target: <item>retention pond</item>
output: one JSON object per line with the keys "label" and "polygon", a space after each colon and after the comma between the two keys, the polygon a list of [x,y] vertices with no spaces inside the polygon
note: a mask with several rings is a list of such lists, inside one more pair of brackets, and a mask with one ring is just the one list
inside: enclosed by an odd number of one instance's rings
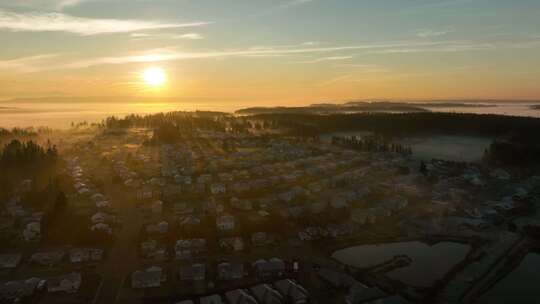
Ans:
{"label": "retention pond", "polygon": [[451,268],[464,259],[470,250],[470,246],[452,242],[441,242],[434,245],[429,245],[419,241],[389,243],[374,245],[363,245],[351,247],[334,252],[332,257],[342,263],[351,266],[359,268],[367,268],[384,263],[399,255],[405,255],[412,259],[412,263],[408,266],[395,269],[387,273],[390,278],[398,280],[408,285],[420,287],[429,287],[451,270]]}

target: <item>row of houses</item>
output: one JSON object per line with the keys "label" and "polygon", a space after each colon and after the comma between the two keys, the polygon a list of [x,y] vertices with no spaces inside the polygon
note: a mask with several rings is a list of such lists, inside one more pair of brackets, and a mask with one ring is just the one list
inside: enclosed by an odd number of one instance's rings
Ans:
{"label": "row of houses", "polygon": [[116,220],[115,216],[111,214],[110,209],[111,209],[111,205],[107,197],[98,191],[96,189],[85,176],[85,172],[81,165],[78,157],[73,157],[68,163],[68,171],[73,180],[75,190],[81,200],[89,200],[94,206],[95,212],[90,217],[90,225],[89,230],[109,234],[113,234],[113,227]]}
{"label": "row of houses", "polygon": [[[67,251],[62,250],[48,251],[43,251],[34,253],[29,257],[28,261],[34,264],[51,267],[59,264],[66,260],[74,264],[90,262],[98,262],[102,260],[104,255],[104,250],[95,248],[74,248]],[[23,262],[23,258],[22,254],[0,254],[0,269],[12,269],[18,267]]]}
{"label": "row of houses", "polygon": [[[212,173],[199,172],[194,178],[192,169],[188,168],[190,161],[178,163],[177,160],[187,158],[194,160],[197,152],[190,153],[185,151],[186,147],[175,147],[171,145],[163,145],[160,150],[162,170],[170,173],[162,175],[166,178],[174,177],[172,184],[160,179],[163,183],[159,184],[151,182],[155,177],[146,182],[141,181],[132,187],[145,189],[138,189],[139,197],[147,199],[156,197],[156,192],[163,194],[178,194],[188,191],[206,192],[215,195],[219,195],[227,192],[241,194],[254,189],[268,188],[282,183],[293,182],[308,174],[315,175],[322,173],[327,173],[337,168],[344,168],[363,159],[357,155],[353,158],[342,151],[344,157],[340,161],[336,159],[339,154],[329,153],[324,156],[311,154],[307,152],[297,154],[304,157],[279,163],[271,164],[272,161],[283,159],[283,155],[289,150],[304,149],[308,151],[309,149],[298,144],[293,145],[289,144],[283,145],[276,143],[272,143],[265,150],[236,155],[227,160],[228,156],[219,154],[215,155],[210,154],[204,156],[204,162],[197,165],[203,168],[212,164],[212,159],[219,161],[229,161],[229,163],[219,163],[216,167],[222,169],[222,172]],[[122,177],[126,180],[136,178],[137,174],[127,168],[123,162],[116,162],[115,166]],[[233,166],[237,162],[241,162],[245,159],[257,159],[257,161],[251,161],[249,166]],[[258,155],[266,157],[266,159],[258,159]],[[173,176],[171,172],[179,172]]]}
{"label": "row of houses", "polygon": [[[298,271],[298,263],[289,263],[277,258],[270,259],[261,259],[256,261],[251,264],[251,272],[259,279],[264,280],[286,276],[291,273]],[[161,286],[167,279],[166,271],[156,265],[143,270],[135,271],[131,277],[132,287],[138,289],[157,287]],[[217,264],[215,270],[217,281],[223,281],[240,280],[250,275],[250,272],[243,262],[222,262]],[[181,266],[178,271],[178,277],[180,281],[203,281],[207,280],[208,269],[208,265],[204,263],[194,263]]]}
{"label": "row of houses", "polygon": [[9,303],[22,301],[30,297],[39,292],[47,292],[54,293],[58,292],[75,293],[79,291],[82,283],[82,277],[80,273],[70,273],[44,279],[36,278],[31,278],[24,280],[10,281],[0,284],[0,300]]}
{"label": "row of houses", "polygon": [[[32,187],[33,181],[28,179],[22,181],[15,188],[13,196],[2,204],[0,211],[0,233],[10,238],[14,236],[28,242],[40,242],[42,235],[42,220],[44,215],[43,211],[30,208],[23,206],[21,199]],[[17,228],[16,223],[20,223],[19,224]]]}
{"label": "row of houses", "polygon": [[[177,259],[189,259],[197,256],[207,251],[206,239],[184,239],[176,241],[174,248],[175,252],[174,257]],[[166,260],[169,256],[167,252],[167,246],[155,239],[150,239],[141,242],[139,247],[142,257],[153,260]],[[243,238],[239,237],[226,237],[218,240],[218,244],[224,251],[238,252],[244,250],[246,245]],[[270,245],[275,243],[275,237],[265,232],[256,232],[251,235],[251,246],[256,247],[261,247]],[[329,230],[331,235],[342,235],[341,228],[336,226],[334,229],[330,228]]]}
{"label": "row of houses", "polygon": [[[294,280],[290,279],[285,279],[274,282],[273,284],[260,284],[252,286],[248,288],[237,289],[225,292],[223,295],[215,294],[198,299],[198,303],[205,304],[225,304],[223,303],[237,304],[305,304],[309,303],[310,295],[308,291],[300,284]],[[176,303],[179,304],[194,304],[194,300],[187,300]]]}

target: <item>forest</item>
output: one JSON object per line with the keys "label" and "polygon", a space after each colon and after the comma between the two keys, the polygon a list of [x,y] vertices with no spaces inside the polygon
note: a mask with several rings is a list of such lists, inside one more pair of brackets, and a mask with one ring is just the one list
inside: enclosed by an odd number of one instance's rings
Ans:
{"label": "forest", "polygon": [[17,140],[13,140],[0,149],[0,182],[0,199],[5,198],[10,194],[9,190],[14,188],[15,184],[23,179],[29,178],[34,179],[44,173],[51,173],[58,160],[58,153],[55,146],[44,147],[39,145],[32,141],[24,142]]}
{"label": "forest", "polygon": [[12,140],[10,143],[5,145],[0,152],[0,168],[5,169],[15,168],[23,170],[26,168],[35,168],[54,163],[59,155],[55,146],[43,147],[32,141],[23,142],[18,140]]}
{"label": "forest", "polygon": [[329,133],[351,131],[368,131],[390,137],[397,137],[415,135],[427,135],[440,134],[505,136],[511,134],[520,134],[524,137],[531,137],[540,132],[540,119],[536,118],[483,114],[447,113],[431,113],[369,113],[347,114],[321,115],[297,114],[263,114],[251,116],[251,118],[267,122],[271,125],[287,129],[291,135],[304,136],[316,136]]}

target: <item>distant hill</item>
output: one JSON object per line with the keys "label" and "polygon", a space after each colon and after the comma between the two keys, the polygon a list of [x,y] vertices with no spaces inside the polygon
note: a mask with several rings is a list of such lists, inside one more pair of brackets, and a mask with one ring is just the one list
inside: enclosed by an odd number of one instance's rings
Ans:
{"label": "distant hill", "polygon": [[[464,107],[497,107],[497,105],[492,103],[470,102],[471,103],[459,102],[453,102],[436,101],[432,102],[373,102],[380,105],[383,104],[390,106],[401,106],[405,105],[409,106],[427,108],[453,107],[455,108]],[[345,103],[345,105],[362,105],[366,102],[358,101],[349,102]]]}
{"label": "distant hill", "polygon": [[341,105],[339,104],[316,104],[305,107],[255,107],[243,109],[236,111],[237,114],[251,115],[258,114],[268,114],[272,113],[279,114],[330,114],[349,113],[372,112],[398,112],[402,113],[421,112],[429,112],[429,110],[424,108],[404,103],[374,102],[372,103],[349,103]]}
{"label": "distant hill", "polygon": [[373,113],[396,113],[429,112],[433,109],[442,108],[459,108],[498,107],[497,102],[485,101],[462,101],[438,101],[422,102],[388,101],[350,101],[342,104],[336,103],[322,103],[312,104],[308,106],[300,107],[255,107],[247,108],[236,111],[237,114],[251,115],[258,114],[280,113],[307,114],[327,114],[350,113],[372,112]]}

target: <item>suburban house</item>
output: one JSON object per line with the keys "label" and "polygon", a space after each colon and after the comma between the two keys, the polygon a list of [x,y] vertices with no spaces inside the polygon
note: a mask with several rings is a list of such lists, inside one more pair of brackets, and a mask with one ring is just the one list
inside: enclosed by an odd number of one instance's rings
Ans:
{"label": "suburban house", "polygon": [[202,304],[224,304],[221,297],[218,295],[212,295],[208,296],[200,298],[199,303]]}
{"label": "suburban house", "polygon": [[206,251],[207,250],[206,245],[206,239],[190,239],[178,240],[175,245],[175,253],[176,259],[185,259],[192,258],[193,256]]}
{"label": "suburban house", "polygon": [[186,215],[188,216],[183,216],[179,218],[178,222],[179,222],[180,227],[187,229],[189,229],[197,227],[201,223],[201,219],[200,218],[193,215]]}
{"label": "suburban house", "polygon": [[185,281],[200,281],[205,280],[206,276],[206,265],[204,264],[195,264],[191,265],[185,266],[180,267],[179,276],[180,276],[180,280]]}
{"label": "suburban house", "polygon": [[141,252],[142,256],[146,258],[148,258],[156,260],[165,260],[167,257],[167,251],[165,247],[163,246],[158,246],[158,244],[156,240],[147,240],[149,241],[145,241],[140,244]]}
{"label": "suburban house", "polygon": [[76,248],[69,251],[69,258],[71,263],[79,263],[91,261],[100,261],[103,257],[103,250],[101,249]]}
{"label": "suburban house", "polygon": [[275,288],[283,295],[287,298],[290,303],[297,304],[303,304],[308,303],[309,298],[307,290],[300,285],[294,281],[290,279],[284,279],[274,283]]}
{"label": "suburban house", "polygon": [[266,232],[256,232],[251,235],[251,241],[252,245],[256,247],[260,247],[268,245],[271,243],[272,243],[272,239],[270,238]]}
{"label": "suburban house", "polygon": [[244,264],[242,263],[234,263],[224,262],[217,265],[217,276],[219,280],[224,280],[222,281],[241,279],[244,277]]}
{"label": "suburban house", "polygon": [[285,273],[286,269],[285,263],[281,259],[275,258],[271,258],[270,260],[266,260],[262,259],[258,260],[253,263],[253,267],[259,278],[277,277],[281,276]]}
{"label": "suburban house", "polygon": [[250,290],[260,304],[284,304],[284,298],[278,291],[268,284],[262,284],[251,287]]}
{"label": "suburban house", "polygon": [[169,226],[168,222],[164,221],[161,221],[161,222],[153,224],[149,224],[145,226],[146,233],[151,234],[166,234],[168,231]]}
{"label": "suburban house", "polygon": [[188,203],[184,202],[179,202],[174,204],[173,209],[174,214],[178,216],[181,216],[193,214],[194,210],[194,208],[189,206]]}
{"label": "suburban house", "polygon": [[146,288],[157,287],[161,286],[161,283],[165,281],[166,277],[163,272],[162,268],[154,266],[142,271],[136,271],[132,274],[131,279],[131,283],[132,287],[137,289]]}
{"label": "suburban house", "polygon": [[26,224],[25,228],[23,231],[23,237],[25,241],[36,241],[40,240],[41,236],[41,223],[39,222],[31,222],[27,224]]}
{"label": "suburban house", "polygon": [[226,188],[224,184],[220,183],[215,183],[217,184],[212,184],[210,187],[210,192],[214,195],[222,194],[226,192]]}
{"label": "suburban house", "polygon": [[251,296],[247,290],[241,289],[237,289],[235,290],[229,291],[225,293],[225,296],[227,300],[230,304],[258,304],[257,300],[252,296]]}
{"label": "suburban house", "polygon": [[0,269],[7,269],[16,268],[19,264],[22,258],[22,254],[0,254]]}
{"label": "suburban house", "polygon": [[51,278],[46,280],[47,282],[47,288],[48,292],[59,292],[74,293],[78,291],[81,285],[82,278],[80,273],[70,273],[72,274],[63,275]]}
{"label": "suburban house", "polygon": [[235,227],[235,220],[233,216],[228,214],[224,214],[216,218],[216,224],[218,229],[224,231],[229,231],[234,229]]}
{"label": "suburban house", "polygon": [[90,229],[93,231],[103,232],[107,234],[112,234],[112,228],[109,224],[105,223],[99,223],[92,225]]}
{"label": "suburban house", "polygon": [[61,251],[52,251],[50,252],[41,252],[35,253],[31,256],[30,261],[37,264],[45,266],[50,266],[55,265],[60,263],[65,255],[65,252]]}
{"label": "suburban house", "polygon": [[240,237],[230,237],[228,238],[221,238],[219,241],[219,246],[225,250],[228,251],[233,251],[237,252],[245,250],[244,249],[244,243],[242,238]]}
{"label": "suburban house", "polygon": [[96,212],[91,218],[92,223],[94,224],[111,222],[114,221],[114,216],[110,215],[110,214],[102,212]]}
{"label": "suburban house", "polygon": [[11,281],[1,284],[0,285],[0,302],[12,303],[16,301],[24,299],[31,296],[35,293],[39,286],[43,284],[44,281],[38,278],[30,278],[25,280],[19,281]]}

